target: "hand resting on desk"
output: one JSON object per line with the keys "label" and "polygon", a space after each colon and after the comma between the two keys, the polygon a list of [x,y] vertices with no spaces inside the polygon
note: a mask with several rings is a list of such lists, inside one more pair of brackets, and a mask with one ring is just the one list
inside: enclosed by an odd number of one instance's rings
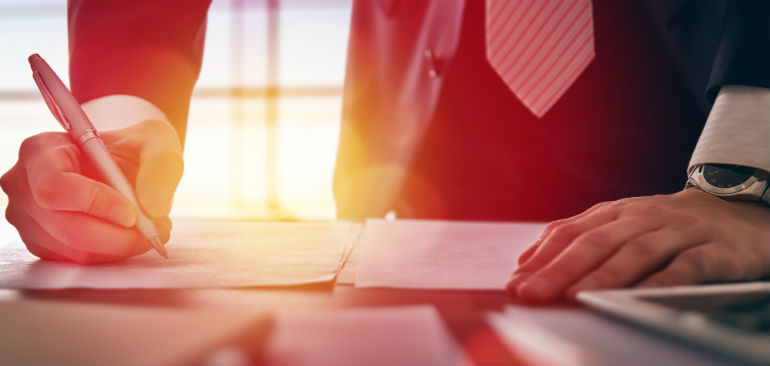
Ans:
{"label": "hand resting on desk", "polygon": [[[134,206],[116,190],[101,181],[96,170],[66,133],[47,132],[26,139],[21,145],[18,162],[0,179],[0,185],[9,197],[6,218],[18,231],[29,251],[40,258],[88,264],[116,261],[145,252],[152,247],[133,226],[138,218]],[[142,209],[154,221],[164,243],[168,241],[171,225],[168,217],[174,192],[181,177],[183,168],[181,144],[173,127],[167,123],[156,120],[148,120],[124,129],[101,132],[104,143],[130,182],[134,183],[137,198]]]}
{"label": "hand resting on desk", "polygon": [[770,211],[766,206],[751,202],[726,201],[696,189],[692,188],[674,194],[633,198],[601,203],[574,217],[550,223],[543,231],[540,237],[519,259],[519,267],[514,273],[508,285],[508,290],[524,301],[538,303],[555,300],[563,296],[572,299],[578,291],[584,290],[633,286],[666,286],[755,279],[770,275]]}

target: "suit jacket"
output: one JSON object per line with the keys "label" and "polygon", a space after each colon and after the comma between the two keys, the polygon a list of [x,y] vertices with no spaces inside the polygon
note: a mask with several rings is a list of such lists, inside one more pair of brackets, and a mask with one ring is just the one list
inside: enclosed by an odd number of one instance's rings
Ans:
{"label": "suit jacket", "polygon": [[[593,0],[597,57],[544,119],[534,118],[499,79],[484,58],[484,2],[480,0],[431,1],[417,0],[363,0],[354,2],[344,94],[342,128],[334,184],[339,216],[347,218],[378,216],[395,207],[401,216],[470,219],[548,220],[576,213],[597,202],[635,195],[673,192],[682,187],[687,162],[715,94],[724,83],[768,87],[768,5],[766,1],[652,1],[648,4]],[[69,20],[72,91],[81,102],[109,94],[135,94],[162,108],[183,138],[190,95],[200,67],[208,1],[159,1],[105,2],[86,0],[69,2]]]}

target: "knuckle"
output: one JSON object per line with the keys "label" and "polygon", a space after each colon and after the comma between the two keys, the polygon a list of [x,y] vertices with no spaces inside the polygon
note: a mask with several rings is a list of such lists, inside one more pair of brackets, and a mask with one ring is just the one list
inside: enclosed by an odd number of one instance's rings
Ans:
{"label": "knuckle", "polygon": [[609,202],[605,201],[603,201],[593,205],[588,209],[585,211],[595,210],[600,209],[609,205]]}
{"label": "knuckle", "polygon": [[9,193],[10,187],[10,183],[13,179],[12,177],[15,167],[10,170],[1,176],[0,177],[0,189],[2,189],[5,193]]}
{"label": "knuckle", "polygon": [[46,146],[56,146],[66,141],[61,138],[65,135],[59,132],[45,132],[29,137],[22,141],[20,148],[20,156],[24,156],[35,153],[43,147]]}
{"label": "knuckle", "polygon": [[636,203],[633,208],[633,212],[638,215],[648,217],[654,217],[663,214],[664,210],[662,207],[654,203]]}
{"label": "knuckle", "polygon": [[48,178],[44,178],[37,181],[31,188],[32,195],[36,203],[41,207],[49,209],[53,208],[59,197],[59,193],[56,186],[55,182]]}
{"label": "knuckle", "polygon": [[610,207],[614,209],[624,209],[631,205],[633,205],[638,202],[638,197],[626,197],[628,198],[624,198],[613,201],[609,203],[608,202],[608,207]]}
{"label": "knuckle", "polygon": [[563,219],[559,220],[548,223],[543,229],[540,234],[538,238],[538,239],[542,239],[554,232],[555,230],[563,224],[565,220]]}
{"label": "knuckle", "polygon": [[36,151],[42,140],[46,140],[45,139],[44,135],[48,133],[43,133],[41,134],[35,135],[27,138],[23,140],[20,146],[19,151],[20,158]]}
{"label": "knuckle", "polygon": [[574,224],[563,224],[553,230],[553,236],[556,238],[562,239],[573,236],[576,232],[576,228]]}
{"label": "knuckle", "polygon": [[557,284],[564,284],[574,282],[576,276],[572,273],[568,267],[563,265],[557,266],[550,266],[541,273],[542,276]]}
{"label": "knuckle", "polygon": [[623,268],[618,265],[612,264],[606,264],[591,274],[591,278],[599,283],[604,284],[608,284],[615,283],[619,281],[619,279],[623,278],[626,272]]}
{"label": "knuckle", "polygon": [[18,227],[18,216],[12,206],[12,204],[9,204],[5,211],[5,218],[7,222],[16,227]]}
{"label": "knuckle", "polygon": [[691,272],[687,270],[680,266],[670,266],[670,267],[661,272],[650,277],[649,279],[662,286],[667,286],[685,283],[687,281],[685,280],[691,276]]}
{"label": "knuckle", "polygon": [[712,255],[708,254],[708,252],[703,250],[691,250],[683,253],[675,258],[674,264],[679,264],[679,266],[672,266],[675,268],[683,267],[694,273],[704,273],[709,270],[713,263]]}
{"label": "knuckle", "polygon": [[102,212],[104,208],[103,200],[101,196],[101,191],[97,185],[93,183],[87,190],[86,197],[88,204],[87,213],[92,215],[99,216]]}
{"label": "knuckle", "polygon": [[519,271],[524,272],[533,272],[543,267],[547,264],[547,261],[541,257],[535,254],[531,259],[519,267]]}
{"label": "knuckle", "polygon": [[628,271],[623,266],[616,264],[607,264],[600,269],[596,274],[602,276],[603,283],[617,282],[621,278],[625,277]]}
{"label": "knuckle", "polygon": [[575,245],[578,245],[584,248],[600,250],[606,247],[610,244],[610,238],[608,234],[602,231],[597,230],[593,230],[580,235],[575,241]]}
{"label": "knuckle", "polygon": [[752,271],[750,270],[754,267],[744,265],[740,265],[737,260],[723,260],[722,264],[726,280],[734,280],[749,279],[753,278]]}
{"label": "knuckle", "polygon": [[656,256],[660,253],[661,249],[659,245],[654,241],[644,238],[636,238],[628,242],[624,247],[632,253],[634,257],[647,258]]}
{"label": "knuckle", "polygon": [[561,219],[559,220],[553,221],[547,224],[544,228],[542,232],[545,233],[553,232],[554,230],[564,223],[565,219]]}
{"label": "knuckle", "polygon": [[594,205],[591,209],[592,210],[600,211],[611,210],[617,208],[621,203],[617,201],[605,201]]}

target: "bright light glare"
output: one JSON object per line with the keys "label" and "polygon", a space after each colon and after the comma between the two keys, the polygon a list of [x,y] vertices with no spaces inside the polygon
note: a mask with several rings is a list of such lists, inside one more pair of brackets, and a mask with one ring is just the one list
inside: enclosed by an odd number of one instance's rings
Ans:
{"label": "bright light glare", "polygon": [[[341,96],[279,97],[276,138],[278,152],[276,156],[277,208],[267,205],[268,157],[264,98],[244,99],[240,123],[234,123],[234,101],[225,97],[200,96],[200,91],[240,86],[256,89],[263,87],[266,81],[266,19],[265,2],[247,2],[241,52],[233,52],[239,45],[233,42],[233,12],[228,0],[215,0],[210,11],[203,67],[191,106],[185,154],[185,173],[176,195],[173,216],[265,219],[332,219],[335,215],[331,186],[340,122]],[[58,126],[45,108],[42,99],[38,99],[26,59],[33,52],[39,52],[66,81],[67,70],[66,5],[62,2],[25,2],[0,0],[0,34],[13,36],[0,37],[0,103],[0,171],[5,172],[15,163],[21,141],[26,137],[45,131],[58,130]],[[326,4],[281,2],[277,86],[342,88],[351,2],[335,0]],[[234,55],[241,55],[241,72],[233,71]],[[0,194],[0,209],[5,209],[7,198]]]}

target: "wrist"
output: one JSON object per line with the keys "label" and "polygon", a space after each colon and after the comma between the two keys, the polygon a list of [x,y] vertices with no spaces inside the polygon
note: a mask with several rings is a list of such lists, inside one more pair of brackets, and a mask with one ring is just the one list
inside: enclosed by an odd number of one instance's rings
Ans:
{"label": "wrist", "polygon": [[164,113],[156,106],[150,102],[137,96],[120,94],[102,96],[82,104],[83,109],[97,130],[101,131],[105,131],[121,129],[135,125],[143,121],[151,119],[161,120],[167,122],[168,120]]}

